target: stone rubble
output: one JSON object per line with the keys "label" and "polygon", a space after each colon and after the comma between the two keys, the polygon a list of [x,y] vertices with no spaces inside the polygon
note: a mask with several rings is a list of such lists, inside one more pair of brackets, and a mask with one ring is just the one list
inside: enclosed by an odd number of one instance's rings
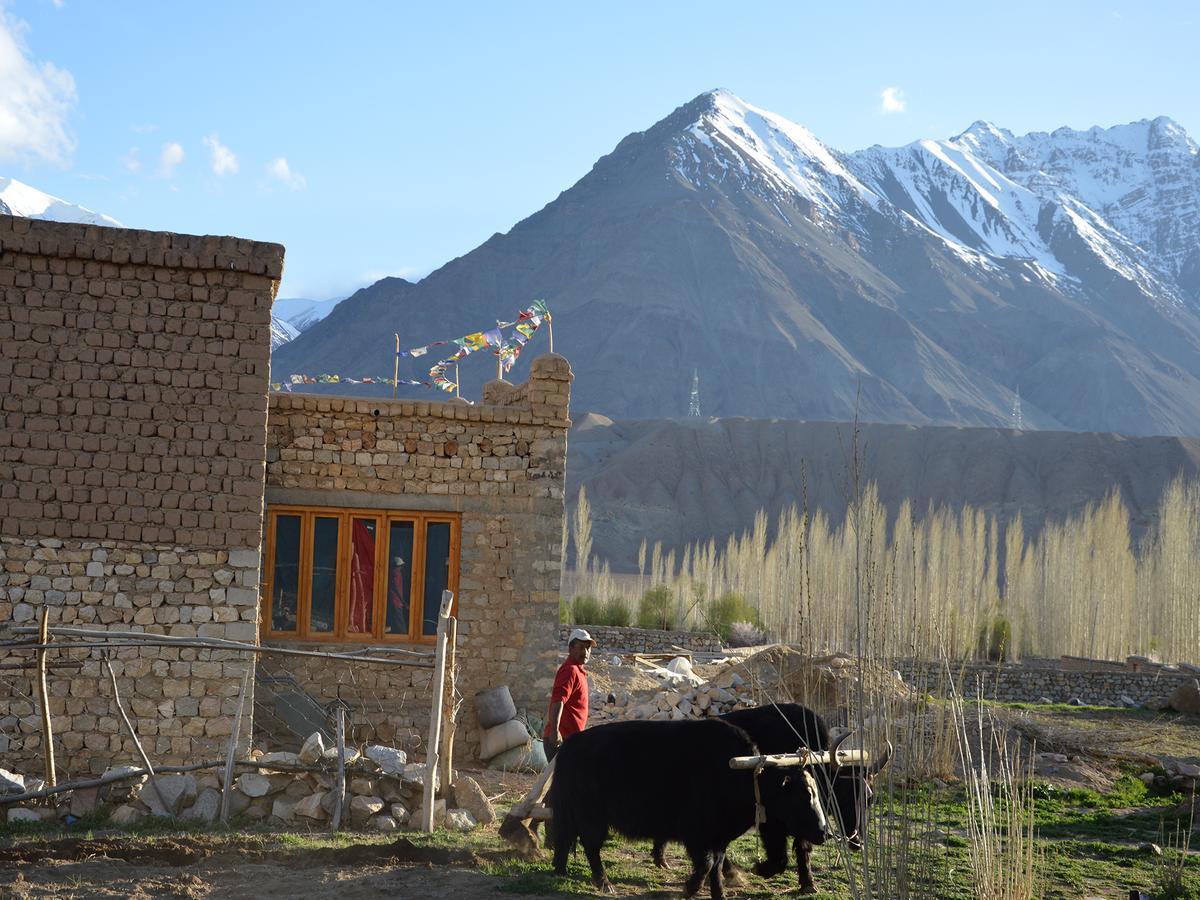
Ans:
{"label": "stone rubble", "polygon": [[[222,799],[220,770],[199,773],[158,775],[155,780],[163,796],[161,802],[148,776],[63,793],[55,798],[30,801],[0,809],[0,817],[9,822],[60,821],[66,816],[105,815],[110,825],[125,828],[153,815],[210,823],[219,818]],[[409,762],[403,750],[372,744],[362,753],[347,747],[346,794],[342,818],[343,827],[387,832],[419,828],[426,764]],[[335,804],[336,762],[331,764],[318,734],[304,742],[308,752],[320,761],[321,771],[309,772],[242,771],[235,779],[229,797],[230,815],[272,825],[314,827],[329,822]],[[495,821],[495,812],[480,785],[466,775],[455,775],[454,802],[448,811],[446,797],[436,798],[434,824],[464,831]],[[0,793],[17,793],[36,788],[41,780],[0,769]],[[282,752],[250,754],[258,763],[292,766],[305,754]],[[133,766],[114,767],[110,772],[137,771]]]}

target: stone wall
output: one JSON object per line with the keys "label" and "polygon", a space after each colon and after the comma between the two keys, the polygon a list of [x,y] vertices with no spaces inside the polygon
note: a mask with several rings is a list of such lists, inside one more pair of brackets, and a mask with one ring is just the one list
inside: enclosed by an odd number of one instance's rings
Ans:
{"label": "stone wall", "polygon": [[[180,635],[256,639],[270,339],[270,309],[282,270],[283,247],[223,237],[203,237],[56,223],[0,216],[0,408],[0,625],[32,623],[49,605],[51,626],[86,625]],[[238,692],[243,661],[201,650],[141,648],[120,651],[114,666],[148,748],[162,762],[201,758],[218,750],[230,729],[228,696]],[[102,769],[108,759],[132,760],[133,744],[120,733],[104,674],[94,652],[79,670],[52,670],[49,688],[61,769],[71,772]],[[16,766],[39,754],[40,735],[28,677],[0,678],[0,752]]]}
{"label": "stone wall", "polygon": [[[966,697],[979,697],[1004,702],[1038,702],[1045,698],[1058,704],[1078,700],[1088,705],[1121,706],[1123,695],[1143,705],[1153,705],[1170,695],[1175,688],[1196,678],[1197,673],[1161,668],[1155,671],[1117,670],[1119,663],[1102,666],[1083,667],[1076,665],[1069,667],[1053,664],[1032,665],[975,663],[955,668],[954,675],[958,690]],[[920,690],[940,692],[947,676],[943,663],[904,661],[895,666],[906,682]]]}
{"label": "stone wall", "polygon": [[[462,517],[458,608],[458,689],[464,698],[459,731],[463,752],[474,754],[478,737],[471,697],[477,690],[507,683],[518,705],[534,710],[545,706],[558,660],[558,606],[569,399],[572,376],[567,360],[552,354],[535,359],[525,385],[492,382],[484,387],[484,403],[370,400],[284,393],[271,395],[267,458],[267,504],[458,513]],[[325,705],[339,699],[348,706],[352,733],[418,750],[429,723],[429,670],[357,666],[352,671],[273,659],[272,664],[287,668],[314,698]],[[312,643],[272,642],[286,646],[314,647]]]}
{"label": "stone wall", "polygon": [[[611,652],[668,653],[677,648],[704,653],[721,653],[722,647],[719,637],[711,633],[679,631],[667,631],[625,627],[583,625],[597,642],[596,653],[603,654]],[[569,634],[574,626],[559,626],[559,645],[565,650]]]}

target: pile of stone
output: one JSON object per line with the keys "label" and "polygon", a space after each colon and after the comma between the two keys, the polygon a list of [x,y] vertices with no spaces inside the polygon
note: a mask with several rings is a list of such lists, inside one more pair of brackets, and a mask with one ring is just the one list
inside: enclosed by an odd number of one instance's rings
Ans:
{"label": "pile of stone", "polygon": [[[198,773],[158,775],[152,783],[146,775],[5,807],[7,821],[64,821],[100,813],[113,826],[127,826],[153,816],[208,823],[217,820],[222,802],[221,777],[217,770]],[[252,752],[251,758],[263,768],[241,771],[233,781],[229,800],[230,816],[271,825],[306,828],[323,826],[331,820],[336,802],[337,747],[326,747],[322,734],[313,733],[298,752]],[[342,810],[341,827],[388,832],[420,826],[426,764],[409,762],[404,751],[381,745],[369,745],[361,750],[346,748],[346,790]],[[465,832],[494,820],[494,810],[480,786],[468,776],[456,774],[450,796],[438,796],[434,805],[434,826]],[[0,796],[40,790],[40,781],[0,769]],[[105,776],[138,768],[121,767],[106,771]]]}
{"label": "pile of stone", "polygon": [[618,720],[677,720],[715,716],[756,705],[750,685],[740,674],[728,667],[711,680],[695,686],[688,687],[667,682],[657,689],[634,691],[616,691],[604,696],[591,698],[590,722],[594,723]]}
{"label": "pile of stone", "polygon": [[1163,772],[1144,772],[1139,777],[1147,786],[1162,790],[1170,790],[1181,793],[1190,798],[1200,793],[1200,765],[1179,761],[1167,761],[1163,767]]}

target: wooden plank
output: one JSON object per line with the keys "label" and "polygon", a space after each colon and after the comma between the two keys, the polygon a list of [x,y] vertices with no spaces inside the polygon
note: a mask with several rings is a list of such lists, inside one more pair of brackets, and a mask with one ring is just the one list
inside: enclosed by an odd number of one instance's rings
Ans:
{"label": "wooden plank", "polygon": [[247,659],[239,697],[239,704],[232,733],[228,744],[220,811],[220,820],[223,824],[228,822],[234,764],[237,744],[240,733],[244,709],[248,692],[250,679],[254,664],[254,658]]}
{"label": "wooden plank", "polygon": [[336,794],[331,822],[331,829],[335,834],[340,827],[346,790],[345,773],[345,707],[338,705],[336,715],[337,767],[337,775],[335,785]]}

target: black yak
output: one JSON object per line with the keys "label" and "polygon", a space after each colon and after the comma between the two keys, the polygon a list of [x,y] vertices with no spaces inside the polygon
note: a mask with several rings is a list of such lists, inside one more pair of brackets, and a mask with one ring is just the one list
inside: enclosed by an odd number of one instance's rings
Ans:
{"label": "black yak", "polygon": [[[834,742],[823,718],[811,709],[795,703],[784,703],[734,711],[718,717],[745,730],[763,754],[791,753],[802,747],[816,751],[835,750],[847,735]],[[871,780],[890,759],[890,747],[880,758],[868,766],[856,765],[810,767],[817,776],[823,800],[833,799],[836,806],[836,824],[852,849],[861,849],[866,816],[865,809],[873,797]],[[766,858],[754,867],[755,873],[763,877],[772,877],[787,869],[787,830],[782,825],[769,818],[759,829]],[[815,893],[815,886],[811,868],[811,846],[798,837],[794,842],[798,879],[802,893]],[[661,867],[668,868],[663,853],[665,841],[655,841],[653,853],[654,862]],[[726,860],[725,877],[737,877],[732,863]]]}
{"label": "black yak", "polygon": [[554,870],[565,875],[568,856],[578,840],[583,846],[597,888],[611,891],[599,852],[611,829],[629,837],[682,842],[694,867],[685,885],[687,897],[696,894],[707,877],[714,900],[724,897],[721,872],[727,845],[755,824],[756,788],[767,816],[782,834],[810,844],[822,844],[829,832],[815,777],[803,768],[767,769],[756,776],[752,770],[733,770],[728,763],[732,757],[758,755],[758,749],[744,729],[716,718],[696,721],[631,721],[606,724],[575,734],[565,741],[557,754],[549,801],[554,813]]}

